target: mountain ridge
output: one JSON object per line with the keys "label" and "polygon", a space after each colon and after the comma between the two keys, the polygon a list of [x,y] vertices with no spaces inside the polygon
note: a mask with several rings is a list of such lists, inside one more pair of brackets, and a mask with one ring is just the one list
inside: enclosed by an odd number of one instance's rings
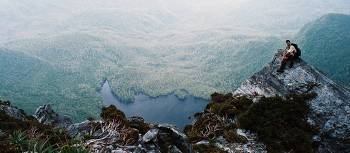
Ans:
{"label": "mountain ridge", "polygon": [[348,86],[350,81],[349,79],[350,63],[348,57],[350,56],[349,52],[350,48],[350,15],[346,14],[337,14],[333,13],[324,16],[306,25],[296,34],[295,39],[303,51],[303,57],[311,64],[317,67],[321,70],[327,73],[330,78],[339,83],[342,83]]}

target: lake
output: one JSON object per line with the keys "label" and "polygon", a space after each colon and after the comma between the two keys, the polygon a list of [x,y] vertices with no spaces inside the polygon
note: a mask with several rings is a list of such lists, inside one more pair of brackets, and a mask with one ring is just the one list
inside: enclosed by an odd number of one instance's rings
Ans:
{"label": "lake", "polygon": [[153,123],[166,123],[175,125],[179,129],[183,129],[185,125],[192,123],[194,113],[201,112],[205,107],[208,103],[208,101],[204,99],[199,98],[192,96],[187,96],[183,99],[178,98],[175,94],[164,95],[156,97],[152,97],[142,94],[135,95],[134,102],[123,102],[119,100],[113,93],[107,81],[104,82],[101,92],[103,99],[105,105],[115,105],[119,109],[123,111],[128,117],[135,116],[139,116],[144,118],[146,122]]}

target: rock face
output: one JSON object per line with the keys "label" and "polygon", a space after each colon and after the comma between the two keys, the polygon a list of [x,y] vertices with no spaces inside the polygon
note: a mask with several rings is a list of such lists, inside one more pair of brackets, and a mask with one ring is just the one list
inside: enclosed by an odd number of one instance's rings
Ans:
{"label": "rock face", "polygon": [[[170,125],[156,125],[144,134],[145,135],[138,134],[138,130],[133,128],[125,128],[125,126],[120,126],[113,123],[109,123],[107,124],[102,121],[95,122],[87,121],[83,123],[70,126],[69,130],[75,129],[75,134],[82,135],[87,133],[87,131],[94,131],[90,134],[93,135],[84,143],[91,148],[93,152],[121,152],[130,153],[128,152],[147,153],[151,152],[156,153],[166,152],[177,153],[191,153],[192,149],[191,144],[187,141],[187,137],[183,134],[178,131]],[[122,137],[126,133],[131,136]],[[101,126],[96,128],[96,124],[97,123]],[[132,139],[134,141],[127,141]],[[100,128],[102,130],[97,130]]]}
{"label": "rock face", "polygon": [[56,127],[60,127],[62,128],[67,127],[72,124],[72,121],[69,117],[65,116],[61,116],[52,110],[51,105],[48,104],[48,105],[41,106],[38,108],[37,109],[34,115],[34,116],[40,123],[48,125],[52,125]]}
{"label": "rock face", "polygon": [[310,108],[312,112],[309,115],[309,123],[318,126],[321,131],[321,144],[318,152],[328,152],[324,150],[336,152],[345,152],[350,151],[350,145],[348,142],[350,139],[350,94],[349,89],[336,84],[315,68],[309,65],[301,59],[297,60],[292,68],[288,68],[282,73],[275,72],[277,69],[281,61],[281,50],[274,57],[272,62],[244,82],[242,84],[237,90],[232,93],[235,95],[248,95],[254,99],[258,99],[262,96],[269,97],[277,95],[282,96],[295,93],[316,93],[317,97],[310,102]]}
{"label": "rock face", "polygon": [[19,120],[24,120],[25,116],[25,115],[24,111],[10,105],[12,104],[9,102],[1,102],[0,105],[0,111],[4,111],[8,116],[15,118]]}

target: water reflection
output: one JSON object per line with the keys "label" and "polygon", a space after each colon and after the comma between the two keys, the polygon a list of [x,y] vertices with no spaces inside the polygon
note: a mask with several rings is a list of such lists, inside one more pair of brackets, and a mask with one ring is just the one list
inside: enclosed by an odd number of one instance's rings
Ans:
{"label": "water reflection", "polygon": [[172,124],[181,129],[186,125],[191,123],[192,119],[189,119],[189,116],[193,115],[194,113],[202,111],[208,102],[207,100],[202,99],[191,96],[188,96],[184,99],[180,99],[173,94],[166,95],[157,97],[151,97],[141,94],[135,96],[135,101],[131,103],[127,103],[119,101],[113,94],[111,89],[107,81],[103,84],[101,92],[105,105],[115,105],[119,109],[123,111],[128,117],[133,116],[140,116],[144,118],[146,122],[155,123],[167,123]]}

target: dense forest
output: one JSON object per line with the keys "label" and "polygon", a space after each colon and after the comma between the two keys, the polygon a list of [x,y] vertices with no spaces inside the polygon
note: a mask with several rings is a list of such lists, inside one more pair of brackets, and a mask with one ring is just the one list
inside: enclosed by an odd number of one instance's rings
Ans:
{"label": "dense forest", "polygon": [[324,72],[334,80],[344,84],[348,86],[350,85],[350,44],[350,16],[341,14],[330,14],[321,18],[314,22],[307,25],[298,33],[296,38],[300,43],[300,45],[305,53],[303,53],[303,57],[311,64]]}

